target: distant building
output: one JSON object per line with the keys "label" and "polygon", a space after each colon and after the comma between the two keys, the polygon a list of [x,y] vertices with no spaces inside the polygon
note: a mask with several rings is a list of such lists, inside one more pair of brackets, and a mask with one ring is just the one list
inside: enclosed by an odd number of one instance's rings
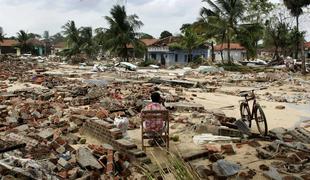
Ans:
{"label": "distant building", "polygon": [[[230,56],[232,61],[238,61],[246,59],[246,49],[238,43],[231,43],[230,46]],[[226,43],[222,44],[219,44],[214,47],[215,59],[217,61],[222,61],[222,56],[224,60],[227,60],[228,58],[228,44]]]}
{"label": "distant building", "polygon": [[49,39],[49,31],[44,31],[43,36],[44,39]]}
{"label": "distant building", "polygon": [[[169,46],[173,43],[180,42],[180,37],[176,37],[170,36],[153,42],[148,45],[147,49],[147,53],[145,58],[146,60],[151,59],[157,61],[157,63],[162,65],[165,66],[169,66],[177,64],[182,64],[180,65],[188,64],[189,55],[187,51],[186,50],[176,49],[175,50],[170,48]],[[193,59],[198,56],[205,58],[208,58],[209,50],[209,46],[205,44],[201,44],[203,45],[199,48],[193,50],[191,59]]]}
{"label": "distant building", "polygon": [[17,46],[19,42],[13,39],[5,39],[1,42],[0,43],[0,54],[15,54],[17,53],[17,49],[16,46]]}
{"label": "distant building", "polygon": [[53,45],[52,46],[51,54],[55,55],[60,52],[64,50],[65,48],[66,50],[67,45],[66,47],[66,42],[59,42]]}
{"label": "distant building", "polygon": [[42,55],[46,54],[45,51],[45,43],[42,41],[38,39],[34,38],[31,38],[27,40],[26,43],[32,47],[31,53],[34,55],[42,56]]}

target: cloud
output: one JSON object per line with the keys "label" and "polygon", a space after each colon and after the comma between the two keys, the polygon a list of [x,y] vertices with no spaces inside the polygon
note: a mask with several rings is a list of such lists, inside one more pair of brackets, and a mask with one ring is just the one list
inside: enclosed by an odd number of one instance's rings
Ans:
{"label": "cloud", "polygon": [[[75,20],[78,26],[106,27],[104,16],[108,15],[111,8],[114,4],[126,1],[126,0],[26,0],[0,0],[0,21],[5,33],[9,36],[15,35],[21,29],[36,33],[41,34],[46,30],[50,31],[50,34],[54,34],[61,31],[61,26],[65,24],[68,20]],[[127,0],[126,4],[128,10],[128,14],[137,14],[146,26],[142,27],[141,31],[158,36],[162,30],[168,30],[174,33],[177,33],[179,28],[183,23],[192,22],[197,18],[199,9],[202,6],[200,0]]]}
{"label": "cloud", "polygon": [[117,3],[125,3],[129,14],[137,14],[144,24],[141,31],[147,33],[157,36],[164,30],[168,30],[174,34],[178,33],[182,24],[186,23],[190,23],[196,20],[199,14],[199,10],[204,4],[199,0],[0,0],[0,26],[2,26],[6,34],[9,36],[15,35],[21,29],[40,34],[47,30],[52,34],[62,31],[61,27],[69,20],[74,20],[78,26],[107,27],[106,20],[102,17],[109,15],[110,8]]}

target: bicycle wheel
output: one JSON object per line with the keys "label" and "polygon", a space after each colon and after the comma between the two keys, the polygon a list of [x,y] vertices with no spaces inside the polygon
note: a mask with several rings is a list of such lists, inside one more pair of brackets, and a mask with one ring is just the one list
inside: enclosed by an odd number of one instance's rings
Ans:
{"label": "bicycle wheel", "polygon": [[251,116],[250,109],[247,103],[243,102],[240,105],[240,112],[242,121],[243,121],[248,125],[246,126],[251,127],[251,120],[252,122]]}
{"label": "bicycle wheel", "polygon": [[259,131],[261,135],[266,136],[268,133],[268,128],[266,118],[263,110],[259,104],[257,104],[255,105],[254,114],[255,120],[257,124],[258,131]]}

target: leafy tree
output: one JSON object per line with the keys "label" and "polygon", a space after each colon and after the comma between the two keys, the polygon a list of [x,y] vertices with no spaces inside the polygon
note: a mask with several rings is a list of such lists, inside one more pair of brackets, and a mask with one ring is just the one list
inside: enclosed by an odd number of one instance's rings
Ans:
{"label": "leafy tree", "polygon": [[105,45],[107,49],[128,61],[129,60],[128,47],[126,47],[130,44],[133,45],[134,49],[139,47],[142,44],[137,37],[137,33],[136,32],[143,24],[142,22],[138,20],[138,16],[136,15],[127,15],[126,11],[124,6],[116,5],[110,10],[111,16],[107,16],[104,18],[108,21],[109,27],[106,31],[106,40]]}
{"label": "leafy tree", "polygon": [[77,27],[76,26],[74,21],[68,21],[62,28],[64,29],[63,34],[64,34],[66,39],[67,45],[69,49],[66,49],[64,52],[65,56],[69,56],[70,57],[73,55],[81,53],[81,41],[79,35],[79,31]]}
{"label": "leafy tree", "polygon": [[95,42],[93,40],[92,28],[90,27],[81,27],[79,31],[80,36],[79,40],[81,45],[81,51],[85,53],[88,57],[90,57],[94,55],[97,49]]}
{"label": "leafy tree", "polygon": [[166,38],[167,37],[172,36],[172,32],[171,34],[170,32],[165,30],[166,31],[163,31],[160,35],[160,39]]}
{"label": "leafy tree", "polygon": [[53,44],[59,43],[60,42],[64,42],[65,41],[65,37],[62,37],[64,36],[60,33],[56,33],[56,34],[52,36],[49,38]]}
{"label": "leafy tree", "polygon": [[21,52],[24,53],[30,50],[30,47],[28,43],[27,45],[27,41],[31,38],[28,33],[23,30],[20,30],[17,34],[17,39],[19,43],[19,47],[21,48]]}
{"label": "leafy tree", "polygon": [[97,28],[93,31],[95,31],[95,36],[94,34],[93,40],[96,45],[98,51],[100,52],[104,52],[105,48],[106,36],[106,30],[103,28]]}
{"label": "leafy tree", "polygon": [[[308,7],[306,6],[310,5],[310,1],[308,0],[284,0],[284,2],[285,6],[289,9],[291,14],[296,18],[296,24],[298,33],[299,31],[299,20],[300,16],[304,13],[303,11],[303,7]],[[296,58],[298,58],[298,50],[301,44],[302,63],[302,72],[305,73],[306,73],[305,57],[304,48],[304,41],[303,37],[300,37],[296,42]]]}
{"label": "leafy tree", "polygon": [[153,39],[155,38],[151,35],[146,33],[140,33],[139,35],[139,39]]}
{"label": "leafy tree", "polygon": [[63,32],[66,37],[65,38],[67,41],[68,49],[67,49],[63,52],[64,54],[65,55],[70,57],[77,54],[84,53],[90,58],[94,56],[98,49],[98,46],[95,41],[93,37],[93,32],[91,27],[85,27],[77,28],[74,21],[68,21],[63,27],[64,31]]}
{"label": "leafy tree", "polygon": [[246,10],[245,13],[245,18],[243,19],[245,22],[252,23],[263,23],[264,20],[274,8],[274,4],[272,3],[268,0],[244,0],[244,5]]}
{"label": "leafy tree", "polygon": [[263,38],[264,31],[264,27],[259,23],[255,23],[253,24],[244,24],[239,26],[237,33],[237,39],[243,47],[245,47],[247,51],[247,57],[248,61],[250,58],[255,58],[257,54],[257,42],[261,39]]}
{"label": "leafy tree", "polygon": [[184,33],[186,32],[184,31],[192,26],[192,24],[186,23],[187,24],[183,24],[180,29],[181,32]]}
{"label": "leafy tree", "polygon": [[28,33],[28,37],[31,38],[41,38],[41,35],[33,33]]}
{"label": "leafy tree", "polygon": [[193,50],[197,48],[203,44],[204,40],[199,36],[198,35],[192,28],[187,28],[182,36],[181,44],[184,49],[186,49],[188,53],[188,62],[191,62],[193,57],[192,58],[192,54]]}
{"label": "leafy tree", "polygon": [[232,64],[230,54],[230,45],[232,38],[233,35],[237,32],[238,22],[243,18],[244,6],[244,5],[241,0],[218,0],[214,2],[211,0],[204,0],[202,1],[207,2],[210,7],[210,9],[204,8],[201,10],[201,14],[207,17],[203,19],[207,20],[208,26],[208,27],[212,29],[211,31],[216,32],[218,32],[216,34],[221,36],[223,41],[225,40],[227,41],[228,49],[228,63]]}
{"label": "leafy tree", "polygon": [[288,23],[284,22],[283,19],[280,18],[276,16],[275,16],[270,19],[270,20],[266,22],[266,31],[264,41],[266,47],[275,47],[274,59],[279,60],[280,56],[279,54],[279,50],[280,48],[283,52],[289,45],[290,27]]}

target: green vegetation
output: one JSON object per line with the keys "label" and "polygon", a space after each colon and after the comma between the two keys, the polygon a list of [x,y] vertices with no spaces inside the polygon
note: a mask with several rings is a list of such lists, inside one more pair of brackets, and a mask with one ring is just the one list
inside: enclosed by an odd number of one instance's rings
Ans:
{"label": "green vegetation", "polygon": [[[300,22],[300,18],[304,13],[305,7],[310,5],[309,0],[284,0],[282,4],[275,5],[269,0],[201,0],[208,5],[201,8],[198,20],[192,23],[183,24],[180,28],[181,35],[173,39],[173,43],[168,43],[170,50],[181,50],[187,52],[188,61],[196,65],[205,61],[201,58],[197,58],[193,57],[193,50],[204,46],[208,44],[211,48],[211,57],[213,64],[215,60],[214,46],[220,44],[227,46],[227,54],[226,58],[221,50],[222,64],[233,64],[231,56],[231,43],[238,43],[246,49],[246,57],[248,60],[257,58],[257,53],[259,48],[267,48],[274,51],[274,55],[273,59],[279,60],[282,55],[287,56],[293,56],[297,59],[299,54],[302,54],[303,70],[305,73],[304,41],[305,32],[301,32],[299,26]],[[116,5],[111,8],[109,16],[104,16],[109,26],[106,28],[98,28],[93,30],[91,27],[77,27],[74,21],[69,21],[62,27],[64,31],[49,37],[44,36],[44,42],[54,45],[66,41],[66,49],[61,54],[68,57],[81,56],[92,59],[107,52],[110,56],[120,57],[122,60],[129,61],[129,57],[144,57],[147,49],[140,39],[154,39],[152,35],[145,33],[139,31],[143,24],[137,15],[128,15],[124,6]],[[26,32],[22,30],[18,32],[16,38],[23,53],[32,52],[33,50],[31,44],[27,43],[29,39],[35,38],[38,39],[42,37],[38,34]],[[166,30],[160,33],[160,39],[173,36],[171,32]],[[296,22],[296,26],[287,20],[293,17]],[[140,64],[143,66],[147,65],[151,62],[149,61]],[[4,39],[3,34],[0,34],[0,41]]]}
{"label": "green vegetation", "polygon": [[161,39],[172,36],[172,35],[173,34],[168,31],[163,31],[162,33],[161,31],[160,38]]}
{"label": "green vegetation", "polygon": [[297,37],[295,41],[296,45],[296,49],[295,58],[299,57],[298,56],[299,47],[301,47],[302,61],[302,73],[304,74],[306,73],[306,69],[304,51],[304,37],[301,32],[300,34],[299,27],[299,20],[300,16],[304,13],[303,11],[303,7],[308,7],[306,6],[310,5],[310,1],[308,0],[284,0],[284,2],[285,6],[289,9],[291,14],[296,18],[296,25]]}
{"label": "green vegetation", "polygon": [[128,45],[132,45],[135,48],[143,47],[145,45],[137,38],[137,34],[136,32],[143,24],[142,22],[138,20],[138,16],[134,14],[135,15],[127,15],[126,11],[124,6],[115,5],[110,11],[111,15],[110,17],[108,16],[105,17],[109,25],[109,27],[106,31],[106,38],[105,47],[118,56],[123,58],[127,61],[129,60]]}

